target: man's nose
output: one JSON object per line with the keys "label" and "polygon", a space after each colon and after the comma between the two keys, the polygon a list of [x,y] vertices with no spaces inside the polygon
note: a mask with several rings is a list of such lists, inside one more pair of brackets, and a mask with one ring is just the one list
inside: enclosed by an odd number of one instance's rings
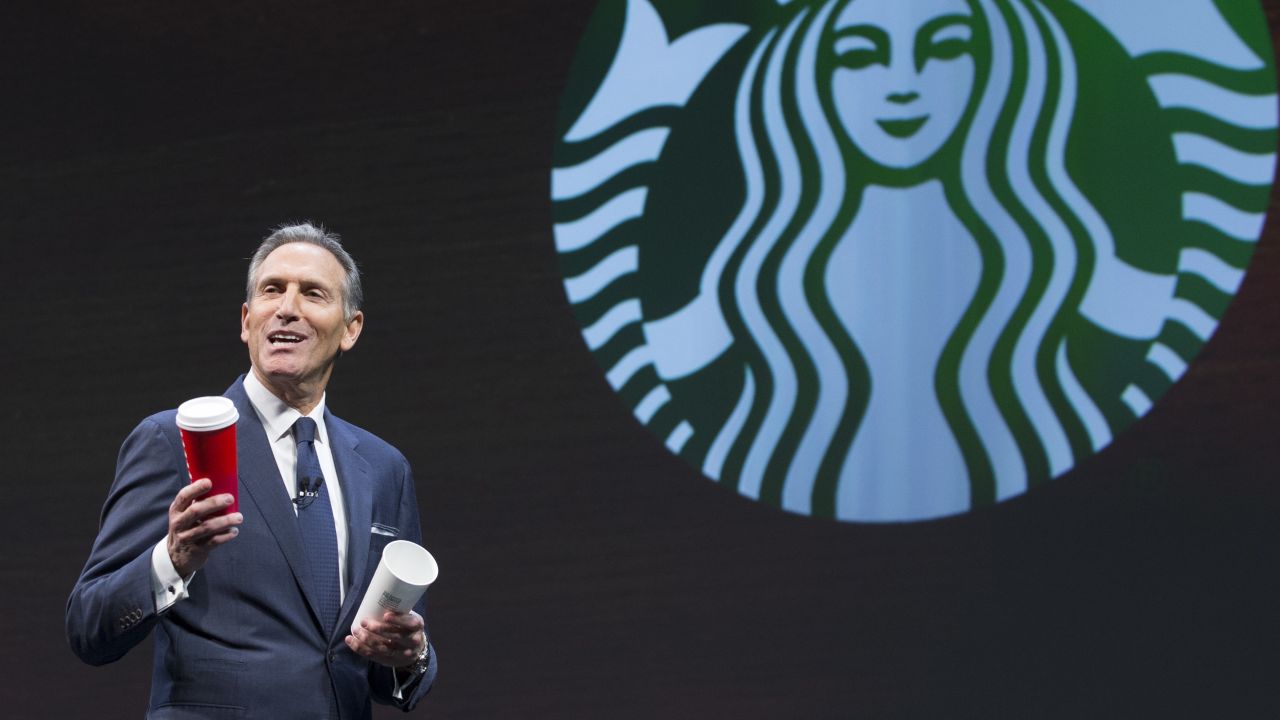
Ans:
{"label": "man's nose", "polygon": [[276,316],[282,319],[293,319],[298,317],[298,304],[299,294],[297,290],[293,288],[287,288],[283,294],[276,310]]}

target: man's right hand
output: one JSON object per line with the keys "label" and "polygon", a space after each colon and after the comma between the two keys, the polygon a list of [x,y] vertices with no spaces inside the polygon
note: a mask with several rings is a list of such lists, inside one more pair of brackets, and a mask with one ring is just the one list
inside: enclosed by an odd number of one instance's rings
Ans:
{"label": "man's right hand", "polygon": [[212,482],[205,477],[186,486],[178,493],[169,509],[167,548],[170,560],[180,577],[188,578],[205,564],[209,554],[213,549],[235,538],[238,534],[243,517],[241,513],[217,515],[233,502],[231,494],[222,494],[199,499],[212,489]]}

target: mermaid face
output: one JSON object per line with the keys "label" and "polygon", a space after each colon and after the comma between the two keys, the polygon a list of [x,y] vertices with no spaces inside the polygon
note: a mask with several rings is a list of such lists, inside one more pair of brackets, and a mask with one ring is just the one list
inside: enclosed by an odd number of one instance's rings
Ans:
{"label": "mermaid face", "polygon": [[872,161],[891,169],[915,168],[933,157],[957,129],[974,89],[973,14],[965,0],[919,0],[907,4],[899,0],[852,0],[835,16],[831,36],[836,67],[832,77],[832,92],[837,115],[853,144]]}

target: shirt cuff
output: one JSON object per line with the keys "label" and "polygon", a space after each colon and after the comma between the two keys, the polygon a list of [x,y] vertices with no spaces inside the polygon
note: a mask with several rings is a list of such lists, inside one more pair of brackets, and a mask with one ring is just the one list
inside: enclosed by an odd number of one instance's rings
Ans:
{"label": "shirt cuff", "polygon": [[187,586],[194,574],[184,580],[178,573],[174,567],[168,553],[166,536],[153,549],[152,555],[151,572],[156,613],[163,613],[178,601],[186,599],[189,595]]}

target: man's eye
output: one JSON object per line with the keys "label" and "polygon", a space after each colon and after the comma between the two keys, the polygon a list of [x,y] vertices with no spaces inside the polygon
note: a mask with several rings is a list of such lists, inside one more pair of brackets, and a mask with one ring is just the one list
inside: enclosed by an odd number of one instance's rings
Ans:
{"label": "man's eye", "polygon": [[265,295],[276,294],[279,292],[279,288],[275,286],[266,286],[262,288],[261,293]]}

